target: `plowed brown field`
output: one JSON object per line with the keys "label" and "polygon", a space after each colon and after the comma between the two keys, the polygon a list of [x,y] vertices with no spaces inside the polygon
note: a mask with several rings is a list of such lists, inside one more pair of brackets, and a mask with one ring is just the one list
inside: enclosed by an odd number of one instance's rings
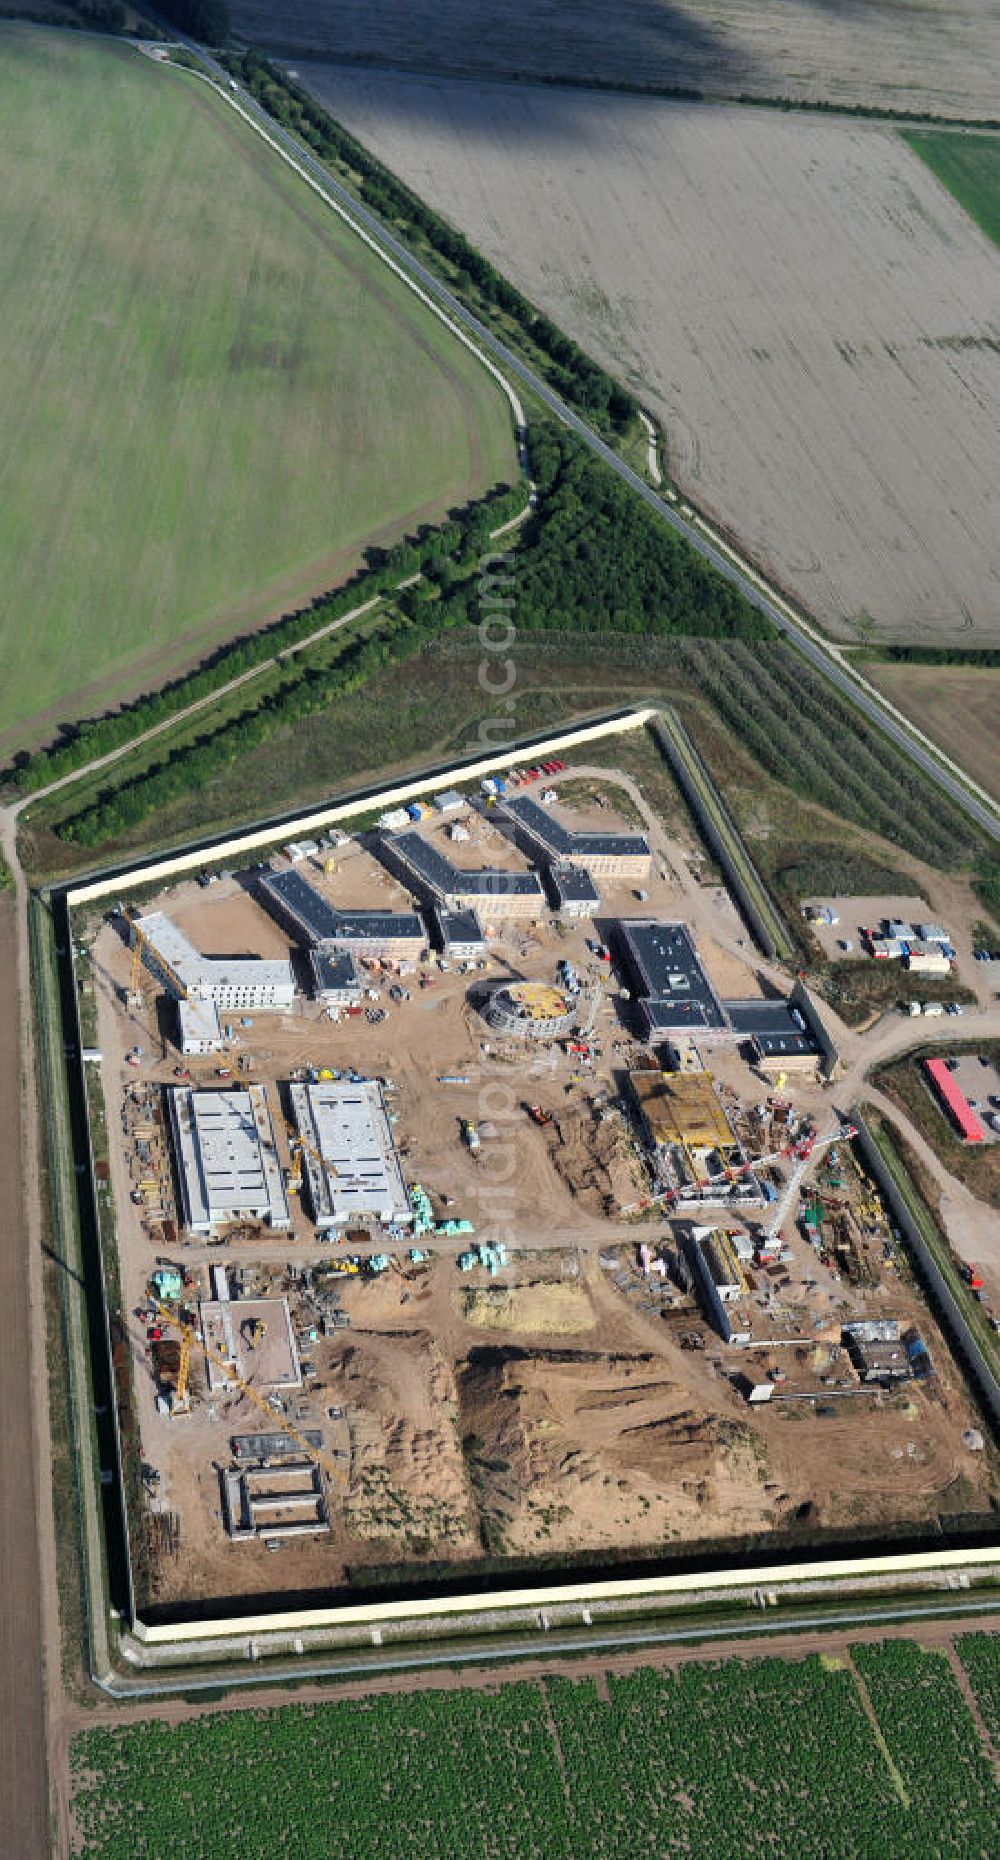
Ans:
{"label": "plowed brown field", "polygon": [[362,74],[313,65],[303,71],[316,95],[393,169],[458,226],[556,321],[640,394],[666,433],[669,468],[679,485],[736,535],[761,565],[831,629],[847,637],[870,615],[877,639],[990,644],[1000,638],[1000,535],[989,503],[1000,469],[1000,349],[996,250],[893,131],[874,125],[548,89]]}
{"label": "plowed brown field", "polygon": [[895,0],[868,0],[864,6],[817,4],[817,0],[619,0],[612,12],[598,0],[519,0],[500,8],[484,0],[297,0],[234,0],[231,10],[238,35],[300,57],[305,54],[454,74],[561,78],[652,87],[681,87],[732,95],[782,97],[962,116],[1000,115],[1000,18],[991,0],[922,0],[918,6]]}
{"label": "plowed brown field", "polygon": [[865,674],[902,711],[988,790],[1000,800],[1000,668],[950,667],[885,663],[867,665]]}

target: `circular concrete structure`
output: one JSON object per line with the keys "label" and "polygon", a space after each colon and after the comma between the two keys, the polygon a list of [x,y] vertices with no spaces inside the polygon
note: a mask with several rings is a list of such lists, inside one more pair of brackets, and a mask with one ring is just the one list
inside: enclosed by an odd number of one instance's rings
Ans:
{"label": "circular concrete structure", "polygon": [[565,1037],[573,1032],[578,1018],[578,1006],[564,991],[546,983],[522,982],[501,985],[490,994],[483,1008],[484,1019],[491,1028],[507,1037],[528,1041],[548,1042]]}

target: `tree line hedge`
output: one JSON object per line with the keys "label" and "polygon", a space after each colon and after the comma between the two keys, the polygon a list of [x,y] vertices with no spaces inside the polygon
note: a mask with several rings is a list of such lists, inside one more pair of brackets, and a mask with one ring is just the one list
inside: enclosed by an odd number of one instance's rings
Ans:
{"label": "tree line hedge", "polygon": [[326,163],[341,162],[360,178],[359,193],[365,204],[403,235],[417,231],[441,259],[458,272],[457,294],[474,296],[473,308],[488,322],[498,310],[511,318],[543,358],[546,377],[562,396],[608,432],[624,434],[639,412],[635,398],[601,368],[511,284],[462,234],[430,208],[303,90],[253,49],[240,56],[228,55],[222,61],[271,116],[305,142]]}
{"label": "tree line hedge", "polygon": [[368,549],[368,565],[337,591],[255,633],[220,648],[193,671],[111,713],[79,723],[65,741],[17,760],[17,784],[22,793],[34,792],[122,746],[247,671],[270,660],[316,631],[412,574],[431,572],[439,563],[484,549],[492,531],[524,507],[524,488],[500,485],[437,528],[426,525],[414,536],[389,549]]}
{"label": "tree line hedge", "polygon": [[[535,513],[509,543],[509,584],[492,590],[510,598],[509,619],[516,630],[559,629],[640,635],[688,635],[757,642],[775,637],[769,622],[623,484],[605,464],[559,427],[547,426],[532,440],[532,467],[539,493]],[[281,729],[321,709],[386,668],[412,656],[444,630],[480,621],[497,610],[483,602],[478,576],[468,572],[482,556],[499,552],[489,535],[499,510],[510,501],[510,493],[475,512],[471,521],[431,536],[423,561],[419,544],[390,551],[392,585],[409,572],[423,571],[419,583],[396,594],[391,614],[373,636],[351,641],[332,668],[310,666],[307,658],[275,689],[255,701],[249,691],[247,709],[224,724],[174,748],[164,761],[133,781],[125,764],[109,772],[109,785],[96,802],[57,826],[59,837],[93,846],[140,823],[157,808],[198,786]],[[265,656],[273,658],[279,627],[241,644],[256,651],[258,638],[267,641]],[[362,582],[329,603],[346,611],[365,590]],[[302,632],[314,630],[318,615],[313,611],[290,622]],[[455,544],[449,551],[439,546],[442,534]],[[96,753],[89,738],[86,759]]]}
{"label": "tree line hedge", "polygon": [[1000,667],[1000,648],[966,648],[955,646],[935,646],[898,644],[875,648],[855,655],[861,660],[873,662],[908,663],[939,666]]}
{"label": "tree line hedge", "polygon": [[210,46],[221,46],[228,40],[230,29],[230,12],[225,0],[157,0],[157,10],[180,30]]}
{"label": "tree line hedge", "polygon": [[768,619],[600,460],[566,431],[545,423],[531,433],[531,467],[538,490],[537,512],[527,525],[517,558],[514,620],[519,630],[610,632],[662,637],[683,635],[761,640],[776,637]]}
{"label": "tree line hedge", "polygon": [[418,617],[393,610],[373,634],[349,641],[333,666],[319,669],[305,665],[267,695],[253,708],[175,748],[140,777],[104,792],[94,804],[57,826],[59,838],[92,847],[135,826],[158,809],[208,783],[215,776],[267,740],[275,732],[326,708],[334,698],[344,696],[368,682],[375,674],[414,655],[451,616],[437,608]]}

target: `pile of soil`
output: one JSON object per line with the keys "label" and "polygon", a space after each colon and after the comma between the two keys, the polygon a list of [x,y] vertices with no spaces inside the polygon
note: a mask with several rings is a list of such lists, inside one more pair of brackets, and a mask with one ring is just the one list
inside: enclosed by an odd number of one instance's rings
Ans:
{"label": "pile of soil", "polygon": [[634,1200],[637,1193],[631,1146],[624,1126],[617,1118],[598,1122],[582,1108],[574,1105],[556,1113],[547,1129],[550,1152],[554,1166],[572,1194],[588,1212],[598,1216],[614,1215]]}

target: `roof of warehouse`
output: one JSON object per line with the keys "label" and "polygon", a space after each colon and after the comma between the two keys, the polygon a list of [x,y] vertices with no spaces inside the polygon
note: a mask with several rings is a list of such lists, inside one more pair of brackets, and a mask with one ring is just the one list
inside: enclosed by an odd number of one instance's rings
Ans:
{"label": "roof of warehouse", "polygon": [[607,832],[579,831],[568,827],[528,795],[507,794],[497,812],[497,820],[502,823],[504,810],[554,854],[564,857],[591,855],[620,856],[649,854],[649,843],[643,835],[635,832]]}
{"label": "roof of warehouse", "polygon": [[204,1090],[172,1086],[169,1093],[179,1168],[183,1171],[193,1224],[240,1210],[252,1212],[267,1206],[273,1221],[287,1223],[287,1208],[264,1086],[254,1085],[242,1089]]}
{"label": "roof of warehouse", "polygon": [[381,1088],[375,1081],[338,1081],[290,1085],[289,1096],[296,1125],[307,1144],[304,1159],[318,1218],[340,1221],[375,1210],[401,1222],[409,1219],[409,1204]]}
{"label": "roof of warehouse", "polygon": [[986,1139],[983,1127],[943,1058],[925,1059],[925,1069],[957,1124],[963,1137],[970,1142],[982,1142]]}

